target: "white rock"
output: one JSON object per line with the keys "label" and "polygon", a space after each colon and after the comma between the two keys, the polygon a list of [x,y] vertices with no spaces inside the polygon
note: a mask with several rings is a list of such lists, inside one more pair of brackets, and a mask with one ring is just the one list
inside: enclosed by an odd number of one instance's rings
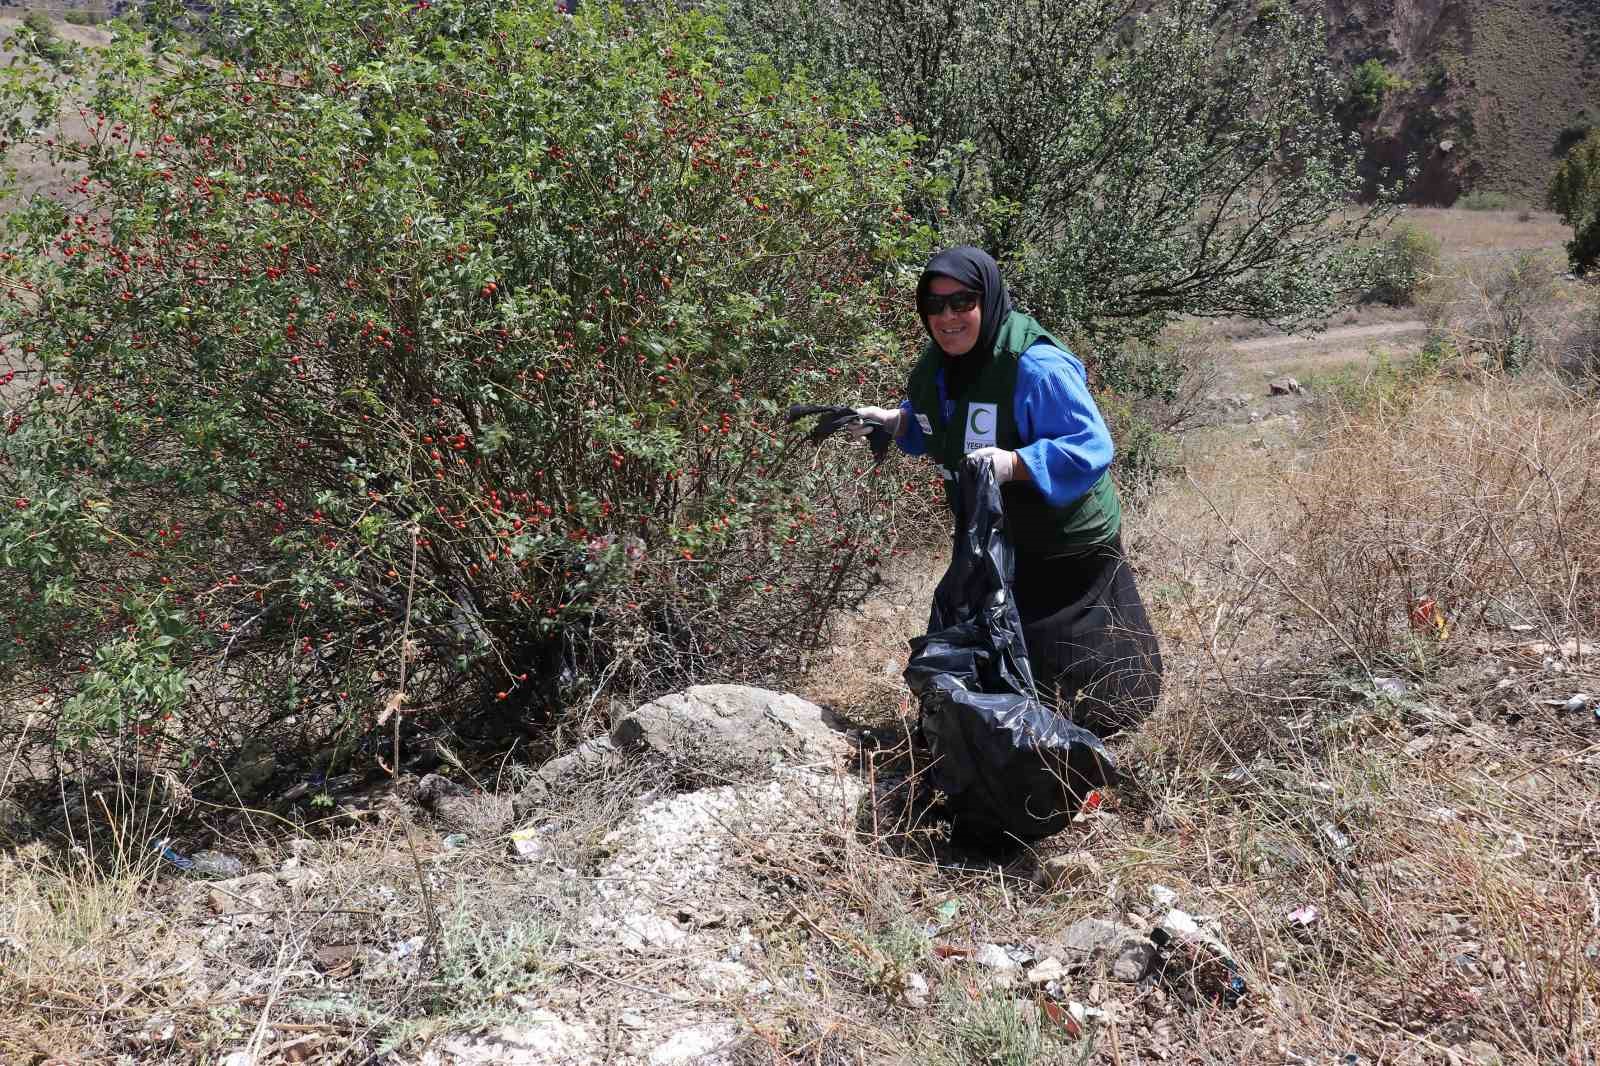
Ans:
{"label": "white rock", "polygon": [[1098,880],[1103,877],[1103,871],[1099,863],[1091,853],[1083,851],[1075,851],[1046,857],[1040,864],[1035,875],[1036,881],[1047,888],[1064,888],[1087,881]]}
{"label": "white rock", "polygon": [[650,1066],[674,1066],[692,1064],[708,1066],[723,1060],[723,1056],[714,1054],[730,1046],[738,1036],[737,1028],[729,1023],[715,1023],[710,1025],[689,1027],[680,1030],[651,1050],[648,1059]]}
{"label": "white rock", "polygon": [[1065,968],[1059,960],[1052,958],[1045,958],[1034,965],[1028,972],[1028,979],[1031,984],[1044,984],[1062,979],[1066,972]]}
{"label": "white rock", "polygon": [[1020,964],[1005,948],[993,943],[985,943],[978,946],[972,959],[977,965],[1000,972],[1007,972],[1019,968]]}
{"label": "white rock", "polygon": [[913,973],[906,977],[901,993],[901,997],[905,1006],[914,1009],[921,1009],[927,1007],[929,996],[929,984],[921,974]]}
{"label": "white rock", "polygon": [[535,1011],[528,1015],[526,1023],[503,1027],[478,1036],[461,1037],[445,1042],[444,1050],[454,1058],[445,1060],[463,1066],[564,1066],[569,1063],[598,1063],[588,1051],[596,1045],[594,1039],[583,1026],[569,1023],[550,1011]]}

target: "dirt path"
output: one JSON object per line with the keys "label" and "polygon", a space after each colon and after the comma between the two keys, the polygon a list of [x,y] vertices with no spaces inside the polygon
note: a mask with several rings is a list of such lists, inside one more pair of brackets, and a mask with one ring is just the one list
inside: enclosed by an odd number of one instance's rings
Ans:
{"label": "dirt path", "polygon": [[1239,342],[1234,345],[1235,351],[1243,354],[1273,352],[1288,348],[1311,346],[1347,346],[1351,343],[1386,337],[1424,332],[1427,328],[1425,323],[1419,320],[1404,321],[1335,328],[1316,335],[1291,335],[1275,336]]}

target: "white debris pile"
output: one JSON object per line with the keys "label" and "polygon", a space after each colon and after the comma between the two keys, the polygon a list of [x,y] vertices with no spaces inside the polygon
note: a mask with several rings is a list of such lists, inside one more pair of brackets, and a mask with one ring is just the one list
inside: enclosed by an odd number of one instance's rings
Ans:
{"label": "white debris pile", "polygon": [[729,916],[749,894],[733,875],[731,858],[755,843],[788,834],[812,836],[840,830],[852,821],[865,788],[853,778],[779,766],[771,782],[713,788],[655,800],[603,840],[612,857],[594,875],[593,903],[584,922],[585,954],[598,959],[612,953],[650,956],[660,996],[642,1004],[609,1034],[551,1011],[533,1012],[522,1023],[453,1039],[426,1062],[431,1066],[501,1063],[517,1066],[663,1066],[689,1062],[711,1066],[723,1062],[742,1034],[733,1006],[769,994],[772,986],[743,961],[754,949],[754,939]]}

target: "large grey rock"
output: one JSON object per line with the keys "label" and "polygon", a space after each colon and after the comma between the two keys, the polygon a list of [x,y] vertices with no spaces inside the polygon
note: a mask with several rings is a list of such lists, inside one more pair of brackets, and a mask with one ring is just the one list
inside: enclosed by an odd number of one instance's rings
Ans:
{"label": "large grey rock", "polygon": [[630,758],[658,759],[679,769],[701,772],[710,778],[765,778],[778,760],[792,766],[834,764],[852,750],[847,736],[828,725],[824,709],[796,696],[744,685],[715,684],[698,686],[651,701],[615,721],[611,734],[593,737],[563,756],[550,760],[538,770],[514,800],[513,817],[521,823],[531,817],[554,795],[599,777]]}
{"label": "large grey rock", "polygon": [[1070,968],[1084,968],[1096,965],[1106,965],[1115,979],[1132,982],[1139,980],[1147,970],[1156,953],[1156,945],[1138,929],[1107,920],[1090,918],[1081,920],[1066,928],[1052,941],[1038,945],[1038,955],[1058,957]]}
{"label": "large grey rock", "polygon": [[748,686],[719,684],[698,686],[648,702],[615,723],[610,738],[617,749],[628,754],[652,754],[676,763],[725,772],[762,772],[779,760],[792,764],[830,764],[843,758],[851,750],[847,737],[827,724],[823,709],[796,696]]}

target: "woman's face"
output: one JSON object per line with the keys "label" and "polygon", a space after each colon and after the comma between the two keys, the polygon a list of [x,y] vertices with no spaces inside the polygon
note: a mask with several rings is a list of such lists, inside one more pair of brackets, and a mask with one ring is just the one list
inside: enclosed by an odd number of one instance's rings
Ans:
{"label": "woman's face", "polygon": [[[939,274],[929,281],[928,292],[942,306],[938,312],[928,317],[928,323],[937,344],[946,354],[953,357],[964,355],[974,347],[979,337],[982,313],[981,294],[967,288],[955,279]],[[957,296],[956,303],[965,303],[961,295],[973,298],[968,310],[957,310],[948,303],[950,296]]]}

